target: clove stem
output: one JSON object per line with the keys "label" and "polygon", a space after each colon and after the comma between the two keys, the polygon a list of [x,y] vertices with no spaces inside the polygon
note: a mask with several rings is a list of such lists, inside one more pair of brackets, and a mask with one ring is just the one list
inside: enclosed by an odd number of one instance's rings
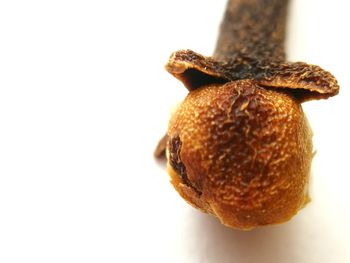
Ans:
{"label": "clove stem", "polygon": [[229,0],[225,14],[221,26],[216,48],[213,57],[218,60],[234,59],[238,57],[250,58],[262,61],[270,60],[279,61],[285,61],[285,56],[284,47],[285,37],[286,19],[288,0]]}
{"label": "clove stem", "polygon": [[167,153],[167,167],[173,186],[185,200],[198,209],[217,216],[223,224],[235,228],[248,230],[258,226],[281,223],[287,221],[309,202],[308,184],[313,153],[311,130],[300,104],[308,100],[329,98],[339,93],[339,87],[333,75],[319,67],[302,62],[285,62],[284,45],[288,0],[229,0],[215,51],[213,57],[206,57],[190,50],[181,50],[173,53],[166,67],[169,73],[181,81],[190,92],[171,117],[166,135],[160,142],[155,153],[156,157],[164,156],[165,148]]}

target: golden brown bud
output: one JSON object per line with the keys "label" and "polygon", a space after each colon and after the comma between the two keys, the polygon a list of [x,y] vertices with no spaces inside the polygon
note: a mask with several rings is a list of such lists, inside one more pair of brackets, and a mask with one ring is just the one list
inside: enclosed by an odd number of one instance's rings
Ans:
{"label": "golden brown bud", "polygon": [[240,80],[224,84],[206,86],[191,92],[173,115],[170,121],[168,132],[169,139],[168,148],[168,168],[173,184],[182,197],[194,206],[206,212],[216,215],[223,224],[236,228],[245,229],[250,229],[260,225],[280,223],[288,220],[301,208],[307,203],[309,199],[307,190],[312,156],[312,135],[306,118],[299,103],[296,99],[282,91],[271,90],[260,86],[253,80]]}

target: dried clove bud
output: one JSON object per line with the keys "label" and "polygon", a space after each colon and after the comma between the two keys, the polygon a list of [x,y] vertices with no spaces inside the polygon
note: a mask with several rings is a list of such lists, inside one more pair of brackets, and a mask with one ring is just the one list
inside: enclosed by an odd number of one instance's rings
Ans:
{"label": "dried clove bud", "polygon": [[284,52],[285,24],[288,0],[229,0],[215,53],[212,57],[205,57],[189,50],[176,51],[171,57],[165,68],[188,88],[189,94],[181,104],[171,118],[166,136],[161,141],[155,154],[161,157],[166,147],[168,163],[168,170],[172,183],[181,196],[194,207],[218,217],[222,223],[230,227],[247,230],[264,225],[281,223],[287,221],[309,202],[308,187],[311,163],[313,155],[312,133],[301,106],[302,102],[314,99],[325,99],[338,93],[339,89],[336,79],[328,72],[319,67],[300,62],[294,63],[286,62]]}

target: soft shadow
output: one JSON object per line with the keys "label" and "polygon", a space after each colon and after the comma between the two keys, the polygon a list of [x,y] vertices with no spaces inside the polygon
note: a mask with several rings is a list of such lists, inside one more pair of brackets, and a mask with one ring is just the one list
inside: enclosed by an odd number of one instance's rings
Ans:
{"label": "soft shadow", "polygon": [[281,262],[286,263],[298,262],[299,255],[302,248],[298,247],[299,238],[303,231],[303,222],[295,218],[291,221],[282,225],[261,227],[251,231],[245,231],[233,230],[222,225],[217,219],[212,216],[192,211],[194,219],[191,223],[192,232],[197,237],[191,242],[196,242],[201,251],[198,256],[195,262],[216,263],[218,262],[223,263],[233,262],[244,263],[252,262],[267,263]]}
{"label": "soft shadow", "polygon": [[154,161],[160,169],[166,171],[167,161],[166,157],[164,156],[160,156],[162,157],[153,157]]}

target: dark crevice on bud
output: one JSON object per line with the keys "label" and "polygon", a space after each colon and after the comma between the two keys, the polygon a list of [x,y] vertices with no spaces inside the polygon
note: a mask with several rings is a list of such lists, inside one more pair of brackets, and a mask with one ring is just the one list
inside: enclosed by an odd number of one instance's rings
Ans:
{"label": "dark crevice on bud", "polygon": [[169,150],[169,163],[176,173],[180,176],[183,183],[192,189],[200,196],[203,193],[197,189],[190,181],[187,175],[186,168],[184,164],[181,159],[181,151],[182,143],[179,136],[174,137],[170,138],[168,146]]}

